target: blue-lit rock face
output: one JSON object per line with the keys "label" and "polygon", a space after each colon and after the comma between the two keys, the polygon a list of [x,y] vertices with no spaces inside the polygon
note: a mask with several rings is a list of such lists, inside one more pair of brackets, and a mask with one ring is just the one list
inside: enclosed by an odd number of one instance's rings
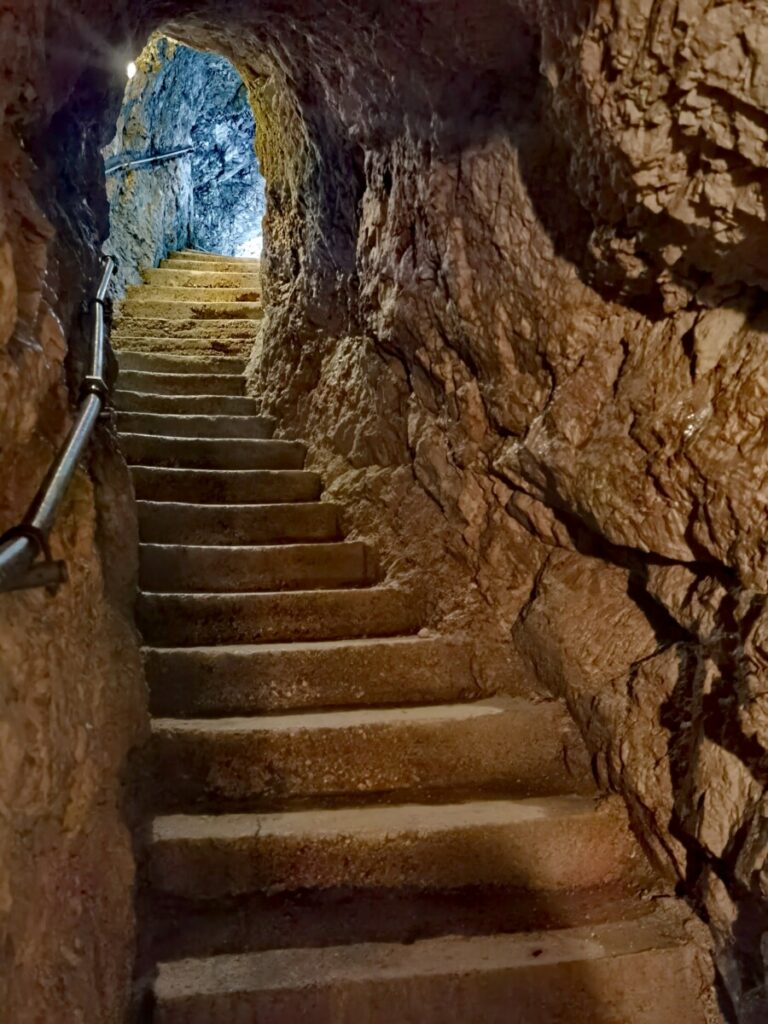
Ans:
{"label": "blue-lit rock face", "polygon": [[[264,186],[254,149],[254,122],[245,85],[236,70],[227,60],[215,54],[200,52],[162,36],[154,38],[136,60],[137,74],[128,82],[115,137],[104,151],[110,206],[110,237],[107,249],[117,257],[120,266],[117,290],[139,279],[139,268],[156,265],[170,250],[187,246],[237,255],[259,255],[261,250],[261,221],[264,211]],[[190,147],[192,152],[133,169],[117,169],[126,162]]]}

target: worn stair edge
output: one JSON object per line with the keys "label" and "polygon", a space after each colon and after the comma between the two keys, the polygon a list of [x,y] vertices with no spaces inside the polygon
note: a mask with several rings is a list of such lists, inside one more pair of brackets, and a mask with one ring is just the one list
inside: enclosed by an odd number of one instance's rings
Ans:
{"label": "worn stair edge", "polygon": [[202,289],[196,285],[189,286],[170,283],[165,284],[137,285],[129,286],[126,291],[126,302],[180,302],[188,304],[199,304],[203,302],[218,303],[261,303],[261,287],[223,285]]}
{"label": "worn stair edge", "polygon": [[181,396],[166,394],[157,394],[121,389],[117,389],[113,394],[116,409],[120,412],[153,412],[159,414],[186,415],[236,415],[257,416],[259,412],[259,404],[255,399],[245,396],[213,395],[195,395]]}
{"label": "worn stair edge", "polygon": [[152,372],[169,372],[174,373],[185,372],[208,375],[213,374],[223,374],[242,375],[247,362],[242,356],[224,356],[213,353],[209,355],[187,355],[159,352],[138,351],[127,349],[122,349],[115,352],[118,358],[120,370],[136,370]]}
{"label": "worn stair edge", "polygon": [[271,417],[240,415],[230,416],[223,414],[204,415],[184,414],[175,415],[171,414],[144,412],[119,412],[117,419],[118,430],[122,434],[134,434],[181,437],[198,437],[240,439],[256,439],[267,440],[272,438],[276,423]]}
{"label": "worn stair edge", "polygon": [[223,301],[215,300],[204,293],[197,300],[175,299],[165,299],[154,295],[152,289],[144,286],[141,297],[133,296],[123,300],[118,311],[118,318],[122,320],[160,318],[170,320],[260,320],[264,315],[264,309],[261,301]]}
{"label": "worn stair edge", "polygon": [[300,442],[275,439],[186,437],[166,437],[157,435],[122,433],[120,437],[120,446],[128,464],[186,468],[238,470],[259,469],[303,469],[307,448]]}
{"label": "worn stair edge", "polygon": [[142,271],[143,280],[148,286],[165,287],[185,287],[198,289],[219,288],[241,288],[261,292],[262,284],[260,271],[253,272],[246,269],[237,271],[199,270],[160,268],[148,268]]}
{"label": "worn stair edge", "polygon": [[712,971],[677,920],[660,909],[651,914],[587,926],[541,932],[470,936],[448,936],[414,942],[279,950],[161,963],[155,985],[157,1024],[203,1024],[215,1016],[235,1022],[257,1020],[262,1024],[281,1024],[302,1018],[317,1024],[392,1024],[394,1008],[398,1024],[461,1024],[482,1020],[486,1024],[508,1024],[512,1021],[564,1024],[581,1021],[593,1024],[707,1024],[707,1015],[701,995],[712,983]]}
{"label": "worn stair edge", "polygon": [[244,396],[245,381],[242,375],[228,373],[224,374],[180,372],[173,373],[126,369],[121,369],[117,380],[121,389],[153,394],[182,395],[221,395]]}
{"label": "worn stair edge", "polygon": [[421,603],[409,593],[394,587],[374,587],[366,589],[287,591],[241,594],[202,594],[152,593],[140,595],[137,608],[139,624],[147,645],[196,646],[222,643],[261,642],[344,639],[352,637],[397,635],[416,632],[421,624]]}
{"label": "worn stair edge", "polygon": [[139,501],[138,508],[141,540],[145,542],[225,545],[244,544],[271,544],[305,542],[328,542],[340,539],[339,518],[339,506],[329,502],[303,502],[243,505],[209,505],[178,502],[157,502]]}
{"label": "worn stair edge", "polygon": [[197,504],[278,503],[316,501],[321,491],[320,475],[307,470],[211,469],[195,469],[136,465],[131,466],[131,474],[137,498],[141,500],[164,501],[189,501]]}
{"label": "worn stair edge", "polygon": [[621,879],[644,885],[650,880],[649,867],[630,831],[623,803],[616,798],[598,803],[589,797],[568,795],[517,800],[487,799],[451,804],[418,803],[288,811],[268,814],[172,815],[154,818],[150,848],[151,881],[157,890],[199,898],[215,898],[259,890],[279,891],[341,886],[450,888],[471,885],[505,885],[527,890],[556,892],[565,889],[594,887]]}
{"label": "worn stair edge", "polygon": [[116,322],[112,332],[113,342],[117,348],[138,347],[129,343],[131,339],[152,337],[162,343],[176,339],[204,340],[213,345],[239,339],[252,343],[258,338],[261,329],[259,320],[226,318],[216,319],[168,318],[164,316],[143,316],[122,314]]}
{"label": "worn stair edge", "polygon": [[190,809],[197,803],[222,810],[229,804],[254,807],[260,802],[302,798],[397,794],[401,798],[419,799],[420,794],[460,789],[475,793],[491,790],[518,797],[594,791],[589,762],[571,719],[558,702],[534,702],[521,698],[496,697],[474,702],[409,707],[299,712],[273,716],[205,719],[153,719],[151,757],[156,783],[157,807]]}
{"label": "worn stair edge", "polygon": [[241,591],[331,588],[343,586],[363,586],[373,583],[379,575],[374,551],[361,541],[334,541],[308,544],[239,545],[141,544],[139,551],[139,569],[140,585],[145,591],[166,590],[213,593],[218,592],[231,593]]}
{"label": "worn stair edge", "polygon": [[145,671],[150,687],[152,713],[156,715],[200,717],[218,715],[250,714],[307,708],[408,703],[429,703],[476,698],[483,692],[473,670],[473,646],[459,638],[407,636],[402,637],[190,648],[144,648]]}

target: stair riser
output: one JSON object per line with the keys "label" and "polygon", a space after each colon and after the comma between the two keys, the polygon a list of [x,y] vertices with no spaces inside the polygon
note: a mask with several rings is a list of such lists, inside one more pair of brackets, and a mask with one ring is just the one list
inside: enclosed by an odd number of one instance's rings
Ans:
{"label": "stair riser", "polygon": [[169,255],[169,259],[193,259],[205,261],[217,264],[224,262],[230,262],[239,265],[247,265],[251,264],[260,267],[261,261],[259,257],[251,256],[235,256],[202,250],[197,248],[186,248],[184,249],[175,251]]}
{"label": "stair riser", "polygon": [[469,815],[464,825],[445,830],[379,831],[355,833],[273,832],[267,829],[251,835],[228,839],[155,840],[151,852],[151,878],[155,889],[188,897],[215,898],[249,892],[331,888],[341,886],[394,888],[409,887],[448,889],[474,885],[498,885],[543,892],[588,888],[638,876],[635,842],[621,816],[605,812],[473,826]]}
{"label": "stair riser", "polygon": [[125,299],[119,311],[119,317],[126,320],[137,319],[162,318],[168,320],[260,320],[263,316],[263,308],[259,302],[215,301],[207,296],[197,301],[173,300],[169,301],[153,295],[148,295],[141,299]]}
{"label": "stair riser", "polygon": [[340,539],[337,507],[329,503],[316,503],[305,505],[278,505],[251,507],[226,506],[210,507],[168,503],[139,503],[140,536],[143,541],[149,543],[214,544],[262,544],[310,541],[328,541]]}
{"label": "stair riser", "polygon": [[396,590],[349,591],[232,595],[141,595],[138,606],[139,625],[147,644],[175,646],[195,646],[224,643],[282,642],[300,640],[344,639],[352,637],[399,635],[414,632],[420,625],[420,610],[412,599]]}
{"label": "stair riser", "polygon": [[298,1021],[310,1021],[314,1024],[393,1024],[393,1007],[397,1008],[396,1024],[466,1024],[470,1021],[481,1021],[485,1024],[540,1024],[573,1024],[577,1022],[619,1022],[629,1024],[706,1024],[706,1017],[691,980],[702,974],[692,947],[634,952],[629,955],[537,965],[534,950],[530,963],[465,972],[453,969],[448,961],[444,971],[420,975],[416,958],[412,975],[379,976],[366,980],[329,980],[323,984],[308,985],[297,980],[296,986],[275,991],[203,994],[161,1002],[155,1010],[155,1024],[207,1024],[218,1020],[233,1024],[294,1024]]}
{"label": "stair riser", "polygon": [[519,797],[562,793],[591,787],[584,778],[574,778],[565,765],[579,762],[580,745],[557,704],[531,704],[523,700],[514,702],[510,710],[471,717],[415,722],[403,714],[397,723],[371,723],[345,727],[274,729],[267,720],[260,729],[249,729],[243,720],[238,733],[205,725],[162,720],[155,723],[151,745],[159,808],[190,811],[197,805],[222,810],[228,806],[257,807],[260,801],[271,802],[313,797],[354,797],[388,794],[411,800],[454,787],[473,792],[492,790]]}
{"label": "stair riser", "polygon": [[449,935],[480,935],[574,927],[587,920],[592,924],[617,920],[624,915],[639,912],[633,887],[622,884],[559,893],[556,902],[542,894],[492,886],[443,891],[418,889],[380,890],[346,888],[295,893],[255,894],[214,901],[195,901],[148,892],[140,910],[143,939],[140,970],[159,961],[301,947],[322,947],[376,942],[399,943],[405,938],[409,942]]}
{"label": "stair riser", "polygon": [[473,674],[471,647],[460,642],[401,638],[393,640],[302,646],[289,646],[239,649],[161,650],[150,649],[145,652],[145,668],[151,691],[151,708],[154,715],[198,717],[249,714],[317,707],[450,702],[480,696]]}
{"label": "stair riser", "polygon": [[204,302],[219,303],[261,303],[261,287],[245,286],[235,287],[223,285],[207,288],[203,291],[197,286],[187,287],[180,285],[157,284],[149,286],[132,286],[127,289],[128,302],[178,302],[199,305]]}
{"label": "stair riser", "polygon": [[147,466],[132,466],[131,471],[136,496],[139,500],[188,502],[215,504],[304,502],[318,500],[321,490],[321,481],[317,474],[301,470],[279,471],[247,471],[233,472],[169,469]]}
{"label": "stair riser", "polygon": [[136,349],[138,346],[128,343],[132,338],[149,338],[156,339],[164,343],[176,339],[187,339],[217,344],[236,339],[252,343],[259,337],[259,320],[222,318],[212,319],[180,319],[164,316],[136,316],[123,314],[113,330],[113,342],[116,347]]}
{"label": "stair riser", "polygon": [[374,558],[363,544],[338,542],[330,545],[277,545],[258,548],[234,547],[186,547],[182,545],[140,545],[140,584],[145,591],[224,593],[364,586],[374,581],[376,575]]}
{"label": "stair riser", "polygon": [[305,449],[299,443],[274,440],[177,438],[163,438],[146,435],[123,434],[120,438],[121,448],[129,464],[163,467],[181,467],[205,469],[302,469],[305,457]]}
{"label": "stair riser", "polygon": [[150,394],[126,390],[116,390],[114,394],[114,402],[118,411],[129,412],[148,412],[161,414],[184,415],[244,415],[256,417],[259,410],[258,403],[253,398],[234,396],[183,396]]}
{"label": "stair riser", "polygon": [[230,374],[242,376],[246,363],[244,359],[236,357],[224,357],[213,354],[205,357],[188,357],[181,355],[124,350],[116,352],[121,370],[135,370],[154,373],[175,373],[186,372],[205,375],[218,374]]}
{"label": "stair riser", "polygon": [[214,395],[244,397],[245,381],[241,375],[223,374],[165,373],[157,373],[134,370],[121,370],[118,379],[120,389],[152,394],[159,394],[177,396],[188,395]]}
{"label": "stair riser", "polygon": [[161,261],[160,268],[173,270],[202,271],[210,272],[214,270],[220,273],[245,273],[252,274],[260,272],[260,263],[255,263],[228,261],[209,261],[197,257],[193,258],[181,257]]}
{"label": "stair riser", "polygon": [[147,284],[158,287],[206,289],[234,288],[260,294],[261,290],[261,278],[259,273],[203,271],[176,270],[156,268],[143,271],[142,276]]}
{"label": "stair riser", "polygon": [[200,437],[238,439],[270,439],[274,431],[274,421],[256,416],[181,416],[141,413],[120,413],[118,417],[118,430],[123,433],[180,437]]}
{"label": "stair riser", "polygon": [[175,357],[207,359],[211,354],[241,360],[244,366],[253,353],[260,349],[260,340],[253,337],[228,337],[219,333],[212,337],[171,337],[167,336],[159,337],[143,331],[140,326],[137,330],[119,330],[116,326],[110,339],[118,354],[123,351],[152,355],[156,354]]}

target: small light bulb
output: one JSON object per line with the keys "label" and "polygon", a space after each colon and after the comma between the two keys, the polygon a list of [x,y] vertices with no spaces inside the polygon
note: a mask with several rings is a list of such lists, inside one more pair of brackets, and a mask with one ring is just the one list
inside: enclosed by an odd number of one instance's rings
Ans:
{"label": "small light bulb", "polygon": [[132,61],[128,63],[126,70],[128,80],[130,80],[136,75],[137,69],[136,63]]}

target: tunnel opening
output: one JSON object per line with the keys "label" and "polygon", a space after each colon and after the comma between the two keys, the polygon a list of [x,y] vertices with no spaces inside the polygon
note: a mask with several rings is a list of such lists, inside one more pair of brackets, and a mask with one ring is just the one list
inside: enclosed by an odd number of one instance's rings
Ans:
{"label": "tunnel opening", "polygon": [[265,185],[256,153],[256,127],[246,84],[232,63],[219,54],[195,49],[160,33],[153,35],[139,55],[126,65],[127,82],[113,140],[103,149],[109,207],[109,236],[103,249],[117,260],[116,294],[120,294],[126,285],[140,282],[140,270],[157,266],[170,252],[186,248],[236,257],[260,258],[263,244],[262,221],[265,210]]}

